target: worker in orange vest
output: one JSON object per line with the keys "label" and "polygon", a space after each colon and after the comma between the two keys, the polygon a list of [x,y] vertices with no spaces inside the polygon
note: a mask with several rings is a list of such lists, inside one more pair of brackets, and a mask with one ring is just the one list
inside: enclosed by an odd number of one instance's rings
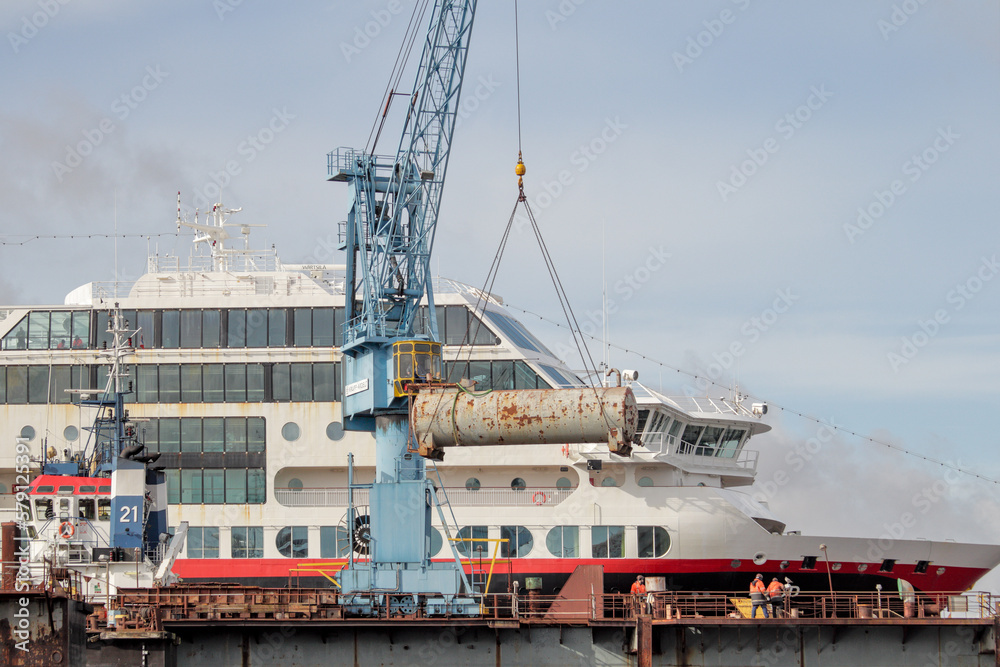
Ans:
{"label": "worker in orange vest", "polygon": [[755,618],[758,607],[762,609],[764,618],[769,618],[767,602],[766,588],[764,583],[762,574],[757,574],[751,583],[749,588],[749,592],[752,604],[752,609],[751,618]]}
{"label": "worker in orange vest", "polygon": [[646,613],[646,600],[645,602],[646,588],[644,582],[644,578],[642,575],[638,575],[635,582],[631,586],[630,592],[633,596],[632,600],[634,612],[637,613]]}
{"label": "worker in orange vest", "polygon": [[784,586],[779,582],[778,578],[774,577],[766,589],[766,593],[770,604],[772,608],[772,617],[778,618],[779,614],[779,610],[783,604],[784,600]]}
{"label": "worker in orange vest", "polygon": [[646,594],[646,588],[644,584],[644,578],[642,575],[638,575],[635,582],[631,585],[631,593],[637,595],[642,595]]}

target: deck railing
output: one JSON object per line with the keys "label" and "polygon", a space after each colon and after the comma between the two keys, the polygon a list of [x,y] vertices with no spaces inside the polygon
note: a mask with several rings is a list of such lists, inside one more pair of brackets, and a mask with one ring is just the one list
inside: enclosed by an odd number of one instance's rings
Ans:
{"label": "deck railing", "polygon": [[[478,489],[470,489],[462,487],[447,487],[443,490],[438,489],[437,496],[443,503],[446,496],[451,505],[462,507],[493,506],[508,506],[525,507],[534,505],[539,506],[558,504],[567,498],[575,489],[571,488],[541,487],[528,487],[521,489],[482,487]],[[348,491],[346,487],[333,487],[331,488],[277,488],[273,491],[278,502],[287,507],[342,507],[347,505]],[[354,492],[354,504],[359,505],[368,505],[368,490],[361,489]]]}

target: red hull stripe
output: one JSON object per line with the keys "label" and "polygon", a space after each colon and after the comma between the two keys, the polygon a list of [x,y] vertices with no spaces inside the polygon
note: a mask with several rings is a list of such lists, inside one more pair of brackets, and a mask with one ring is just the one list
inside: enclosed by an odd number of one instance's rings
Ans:
{"label": "red hull stripe", "polygon": [[[729,559],[680,560],[676,559],[596,559],[520,558],[510,560],[510,570],[514,575],[569,574],[579,565],[602,564],[606,574],[629,574],[642,573],[648,576],[666,576],[690,574],[720,574],[745,573],[751,578],[756,571],[774,572],[779,570],[780,560],[757,565],[747,559],[739,568],[733,568]],[[286,579],[290,576],[321,576],[320,571],[331,576],[340,569],[343,559],[313,559],[297,560],[283,559],[180,559],[173,565],[173,572],[182,578],[218,581],[222,582],[250,578],[277,578]],[[897,564],[892,573],[879,573],[879,564],[869,564],[865,574],[906,579],[922,590],[943,591],[947,590],[964,591],[989,570],[980,568],[947,567],[941,575],[935,574],[939,565],[932,563],[926,574],[913,573],[913,565]],[[794,565],[783,571],[793,577],[797,573],[826,573],[825,564],[821,563],[815,570],[803,570]],[[858,574],[857,563],[843,563],[839,574]],[[498,562],[493,569],[496,574],[506,574],[508,567],[506,562]],[[483,560],[482,569],[488,569],[489,561]],[[475,561],[476,568],[480,570],[480,562]]]}

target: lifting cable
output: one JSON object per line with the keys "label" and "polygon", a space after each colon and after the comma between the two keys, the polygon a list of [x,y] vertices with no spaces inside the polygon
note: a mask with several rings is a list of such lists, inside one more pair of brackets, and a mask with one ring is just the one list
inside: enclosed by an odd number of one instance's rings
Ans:
{"label": "lifting cable", "polygon": [[[514,0],[515,30],[515,56],[517,113],[518,158],[515,168],[515,173],[518,177],[518,195],[498,248],[487,275],[483,288],[479,293],[473,311],[477,316],[485,314],[485,299],[487,294],[492,294],[502,258],[518,209],[522,205],[541,252],[548,273],[561,308],[568,324],[577,352],[592,377],[597,377],[596,366],[582,335],[580,326],[570,305],[568,296],[556,269],[524,190],[523,177],[527,171],[522,156],[522,132],[520,94],[519,59],[519,32],[517,22],[517,0]],[[595,398],[602,407],[602,416],[610,431],[612,427],[610,418],[595,384],[591,383]],[[469,343],[465,350],[467,367],[471,360],[472,346],[468,336],[471,332],[467,330],[465,343]],[[479,329],[482,325],[482,318],[478,317],[475,332],[472,336],[472,341],[476,340]]]}

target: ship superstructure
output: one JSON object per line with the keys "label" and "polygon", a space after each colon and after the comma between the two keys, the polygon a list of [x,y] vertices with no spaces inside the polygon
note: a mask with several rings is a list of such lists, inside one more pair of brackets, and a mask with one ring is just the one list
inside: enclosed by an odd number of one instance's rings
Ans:
{"label": "ship superstructure", "polygon": [[[4,519],[14,519],[15,443],[27,445],[36,467],[80,462],[94,413],[80,409],[77,388],[107,386],[109,326],[116,302],[133,332],[127,343],[124,407],[148,453],[160,453],[172,528],[188,522],[187,543],[173,570],[186,581],[227,581],[285,586],[295,576],[320,584],[350,553],[365,558],[365,498],[355,492],[356,514],[349,522],[347,453],[354,453],[356,483],[372,481],[376,467],[372,434],[344,430],[341,408],[344,392],[340,349],[345,297],[342,266],[282,264],[274,252],[228,251],[222,233],[200,230],[199,235],[219,237],[185,262],[174,256],[151,256],[146,274],[129,286],[91,283],[72,291],[61,306],[11,306],[0,311],[0,430],[8,444],[0,449],[0,480]],[[873,551],[871,539],[808,537],[791,531],[750,493],[759,457],[748,441],[770,429],[762,420],[764,406],[717,399],[666,396],[627,377],[639,405],[641,441],[626,458],[600,447],[569,442],[528,447],[454,448],[427,472],[442,500],[450,503],[461,539],[501,539],[491,590],[503,589],[511,580],[540,577],[544,591],[557,589],[578,564],[602,563],[608,588],[623,590],[637,573],[664,577],[670,589],[742,589],[754,572],[787,576],[803,587],[826,588],[828,569],[836,589],[866,590],[905,579],[919,590],[965,590],[1000,561],[1000,546],[900,539]],[[580,387],[581,380],[504,307],[501,299],[455,281],[437,279],[435,305],[446,380],[466,380],[475,390]],[[93,512],[98,530],[107,511],[102,488],[85,491],[73,482],[73,492],[53,489],[52,498],[78,497],[73,513]],[[469,541],[457,545],[478,587],[484,586],[493,543]],[[229,222],[235,212],[219,205],[205,225],[238,227],[245,239],[251,227]],[[443,527],[435,517],[431,552],[436,559],[448,558]],[[418,332],[427,320],[426,304],[416,314]]]}

